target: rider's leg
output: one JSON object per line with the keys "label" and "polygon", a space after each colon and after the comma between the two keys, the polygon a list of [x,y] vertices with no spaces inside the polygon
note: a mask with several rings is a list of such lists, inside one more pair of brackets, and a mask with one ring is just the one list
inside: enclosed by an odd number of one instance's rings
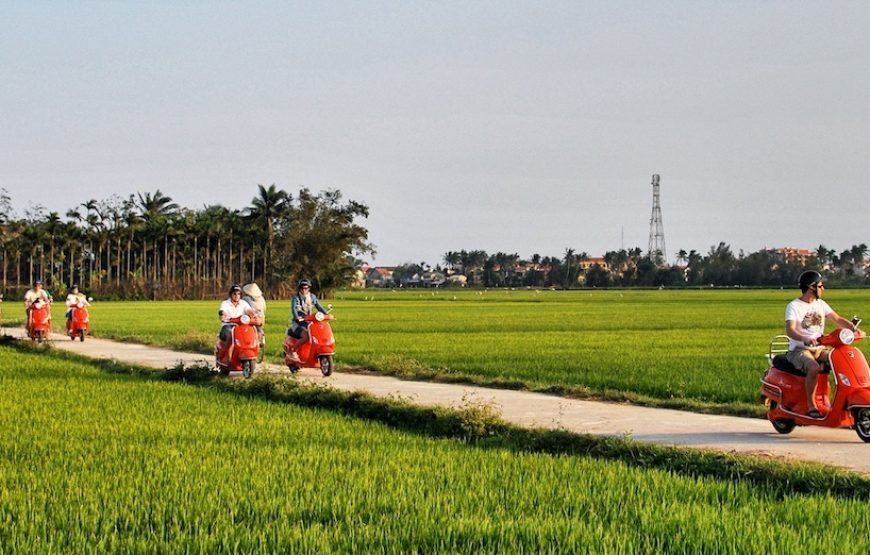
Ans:
{"label": "rider's leg", "polygon": [[291,358],[300,359],[298,354],[301,347],[308,339],[309,335],[307,329],[303,326],[299,331],[299,338],[293,347],[291,353]]}
{"label": "rider's leg", "polygon": [[818,410],[815,404],[814,395],[817,383],[817,378],[821,367],[819,363],[814,360],[806,366],[807,374],[805,382],[807,400],[807,409],[808,413],[813,410]]}

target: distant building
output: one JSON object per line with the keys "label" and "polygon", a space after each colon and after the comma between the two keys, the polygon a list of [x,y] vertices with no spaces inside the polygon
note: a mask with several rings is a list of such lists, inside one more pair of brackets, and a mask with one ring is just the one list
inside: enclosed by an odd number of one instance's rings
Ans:
{"label": "distant building", "polygon": [[766,250],[784,263],[794,263],[803,265],[812,257],[816,256],[816,252],[812,250],[803,248],[785,247],[769,249]]}
{"label": "distant building", "polygon": [[603,269],[609,271],[609,266],[604,257],[598,256],[593,257],[587,257],[579,262],[579,266],[581,270],[585,271],[596,265],[597,265]]}
{"label": "distant building", "polygon": [[369,267],[365,273],[366,286],[371,287],[390,287],[394,285],[393,273],[395,269],[394,267]]}

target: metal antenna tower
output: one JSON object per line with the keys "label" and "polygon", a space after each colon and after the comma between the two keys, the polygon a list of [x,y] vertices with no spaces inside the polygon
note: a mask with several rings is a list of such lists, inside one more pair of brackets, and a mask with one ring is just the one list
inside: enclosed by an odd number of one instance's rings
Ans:
{"label": "metal antenna tower", "polygon": [[660,202],[659,181],[660,177],[659,174],[652,174],[653,200],[652,214],[650,220],[648,258],[655,260],[659,260],[664,263],[667,261],[667,257],[665,243]]}

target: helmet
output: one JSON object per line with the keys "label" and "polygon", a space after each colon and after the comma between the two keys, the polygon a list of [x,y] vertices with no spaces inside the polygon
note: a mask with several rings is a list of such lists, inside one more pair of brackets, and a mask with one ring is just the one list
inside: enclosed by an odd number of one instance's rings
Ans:
{"label": "helmet", "polygon": [[307,279],[303,279],[298,282],[297,288],[301,288],[305,286],[311,287],[311,282]]}
{"label": "helmet", "polygon": [[256,283],[252,282],[247,284],[242,288],[244,293],[254,298],[262,297],[263,296],[262,292]]}
{"label": "helmet", "polygon": [[803,293],[815,285],[823,280],[822,275],[818,271],[814,270],[807,270],[802,273],[799,278],[799,285]]}
{"label": "helmet", "polygon": [[234,292],[238,292],[241,293],[242,291],[242,287],[237,284],[235,284],[230,287],[228,294],[228,296],[231,296]]}

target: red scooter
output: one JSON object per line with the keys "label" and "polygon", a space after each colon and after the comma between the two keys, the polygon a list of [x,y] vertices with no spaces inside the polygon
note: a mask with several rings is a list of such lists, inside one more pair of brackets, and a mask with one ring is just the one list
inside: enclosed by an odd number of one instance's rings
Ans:
{"label": "red scooter", "polygon": [[71,307],[71,317],[66,322],[67,333],[73,341],[78,338],[83,342],[90,330],[89,313],[87,306],[83,302],[79,302]]}
{"label": "red scooter", "polygon": [[225,342],[219,338],[215,346],[216,366],[223,375],[241,371],[244,378],[249,378],[254,374],[260,349],[260,343],[257,330],[253,325],[257,323],[247,315],[230,319],[228,323],[232,324],[228,340]]}
{"label": "red scooter", "polygon": [[313,315],[309,315],[304,318],[305,322],[310,322],[308,329],[309,340],[300,346],[297,354],[300,359],[296,360],[291,358],[291,353],[299,340],[288,334],[284,344],[285,363],[291,373],[295,373],[301,368],[319,368],[324,376],[331,376],[334,364],[333,359],[335,352],[335,341],[333,333],[328,321],[333,320],[334,315],[318,312]]}
{"label": "red scooter", "polygon": [[48,339],[51,332],[51,314],[50,310],[51,302],[46,302],[41,299],[38,299],[32,303],[28,312],[28,319],[26,327],[27,333],[31,340],[39,342]]}
{"label": "red scooter", "polygon": [[[805,375],[790,364],[784,354],[775,354],[772,348],[770,355],[772,365],[761,380],[762,401],[768,406],[768,418],[776,431],[782,434],[789,434],[796,425],[804,426],[843,427],[854,428],[860,439],[865,442],[870,442],[870,368],[862,352],[851,344],[867,336],[861,331],[853,332],[848,329],[837,329],[819,339],[819,344],[833,347],[829,362],[820,373],[814,393],[815,404],[823,418],[817,419],[807,416],[807,407],[805,383]],[[831,400],[828,376],[832,372],[835,390]],[[773,341],[782,341],[783,335]],[[857,324],[860,320],[852,319]]]}

